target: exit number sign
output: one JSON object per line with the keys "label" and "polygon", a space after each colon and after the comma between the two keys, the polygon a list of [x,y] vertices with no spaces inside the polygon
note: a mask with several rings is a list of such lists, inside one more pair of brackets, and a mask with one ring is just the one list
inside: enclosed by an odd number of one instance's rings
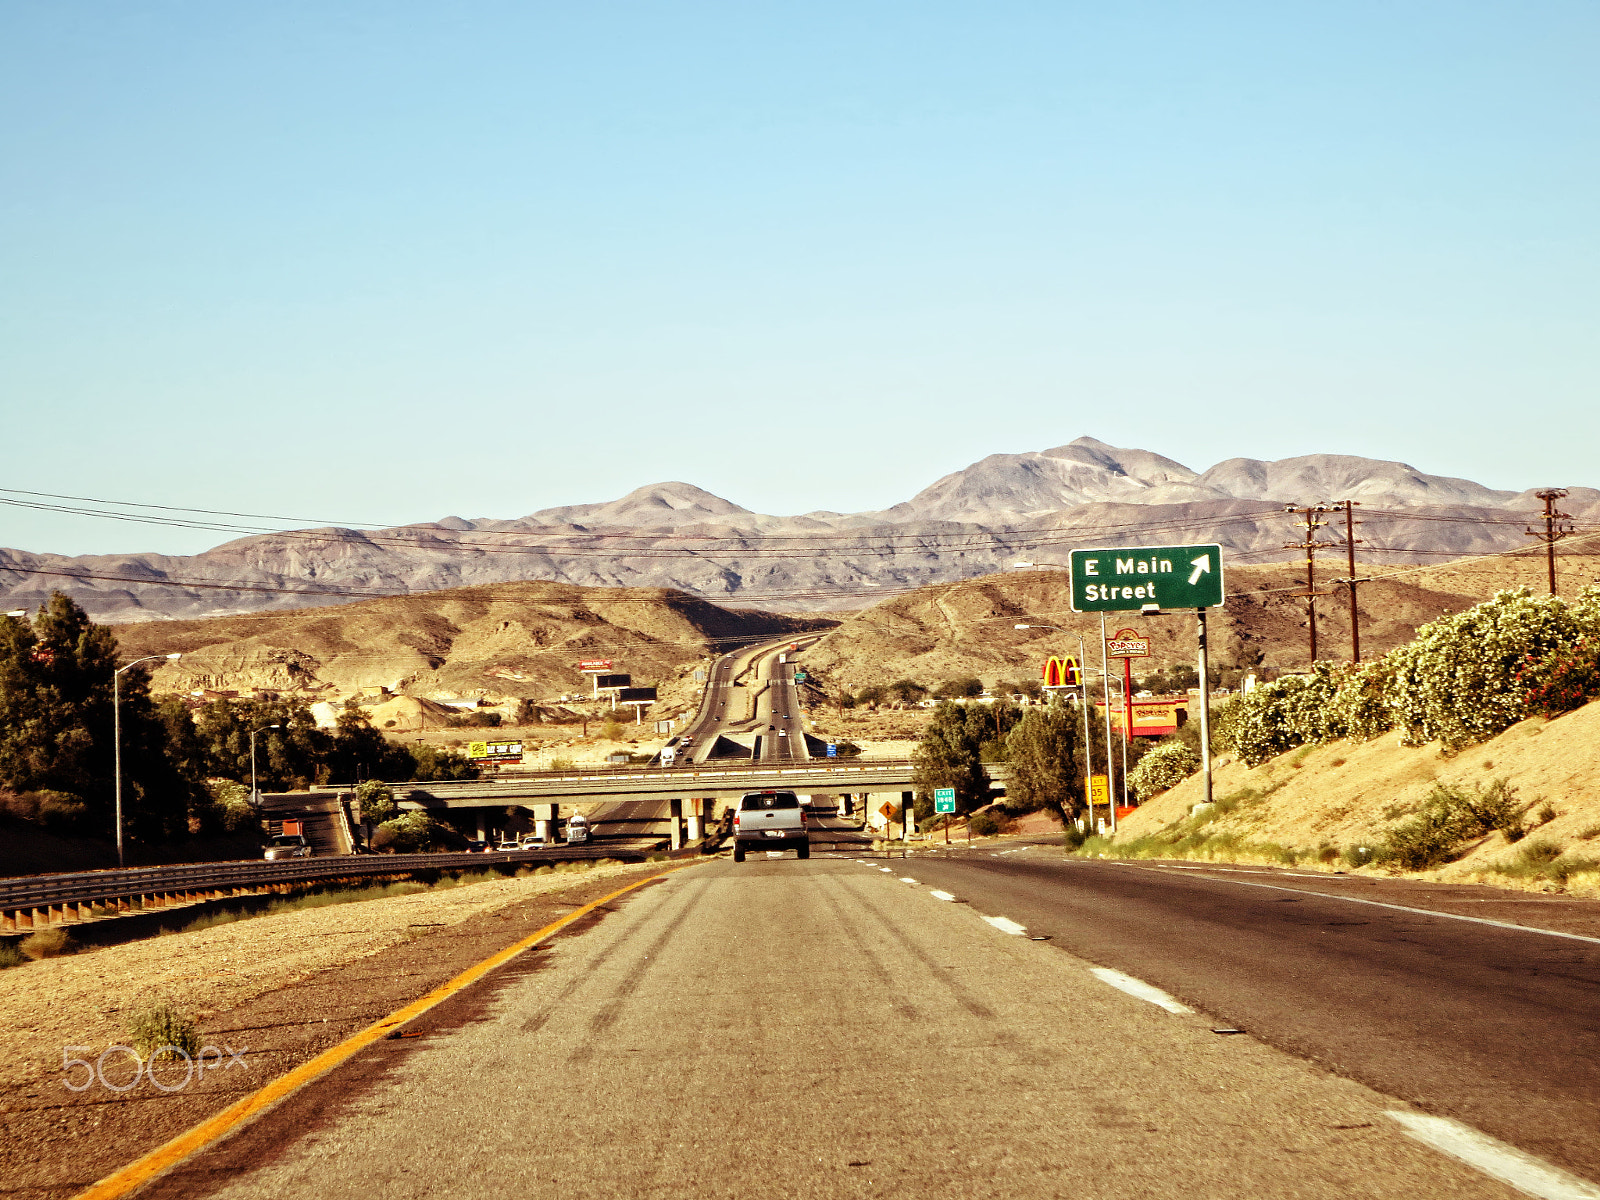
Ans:
{"label": "exit number sign", "polygon": [[1217,607],[1223,604],[1223,570],[1220,544],[1075,550],[1070,553],[1071,587],[1071,608],[1078,612],[1137,611],[1150,604],[1169,609]]}

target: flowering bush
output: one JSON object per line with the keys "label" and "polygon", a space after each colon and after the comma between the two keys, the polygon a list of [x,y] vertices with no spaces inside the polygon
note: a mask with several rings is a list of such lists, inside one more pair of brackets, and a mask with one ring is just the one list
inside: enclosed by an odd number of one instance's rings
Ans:
{"label": "flowering bush", "polygon": [[1137,765],[1130,770],[1128,777],[1129,784],[1142,801],[1173,787],[1196,772],[1200,765],[1199,755],[1182,742],[1172,742],[1156,746],[1141,757]]}
{"label": "flowering bush", "polygon": [[1589,630],[1597,608],[1587,595],[1571,607],[1554,597],[1534,597],[1527,588],[1499,592],[1491,599],[1461,613],[1445,616],[1420,628],[1412,642],[1389,655],[1395,669],[1389,696],[1406,744],[1417,745],[1436,740],[1452,750],[1491,738],[1528,714],[1528,681],[1518,682],[1530,659],[1542,661],[1562,652],[1571,652]]}
{"label": "flowering bush", "polygon": [[1529,710],[1548,717],[1554,717],[1578,707],[1600,694],[1600,639],[1584,638],[1569,650],[1558,650],[1539,660],[1530,654],[1517,673],[1517,682],[1526,688],[1525,703]]}

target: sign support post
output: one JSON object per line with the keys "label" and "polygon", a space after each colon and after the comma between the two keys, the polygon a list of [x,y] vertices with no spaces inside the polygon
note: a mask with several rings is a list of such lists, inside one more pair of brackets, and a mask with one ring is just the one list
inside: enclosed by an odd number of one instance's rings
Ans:
{"label": "sign support post", "polygon": [[[1102,672],[1106,757],[1106,771],[1108,778],[1107,798],[1109,811],[1109,828],[1114,834],[1116,819],[1114,797],[1109,785],[1112,772],[1112,744],[1109,699],[1109,665],[1105,613],[1100,614],[1102,642]],[[1091,805],[1091,825],[1093,816]]]}
{"label": "sign support post", "polygon": [[1207,633],[1207,609],[1201,606],[1197,611],[1198,668],[1200,697],[1200,732],[1203,782],[1203,803],[1209,806],[1212,802],[1212,770],[1209,725],[1209,687]]}

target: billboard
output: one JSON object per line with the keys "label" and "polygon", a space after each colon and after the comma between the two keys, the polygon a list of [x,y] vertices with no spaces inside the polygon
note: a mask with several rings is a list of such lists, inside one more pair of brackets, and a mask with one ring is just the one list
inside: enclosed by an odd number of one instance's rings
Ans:
{"label": "billboard", "polygon": [[577,663],[577,669],[581,672],[589,673],[610,671],[613,666],[613,661],[608,659],[597,659],[593,660],[584,660]]}
{"label": "billboard", "polygon": [[475,764],[521,763],[523,755],[523,742],[519,741],[475,741],[468,744],[468,758]]}
{"label": "billboard", "polygon": [[[1135,697],[1132,708],[1131,733],[1137,737],[1161,737],[1175,732],[1184,719],[1183,701],[1169,700],[1142,700]],[[1120,698],[1112,698],[1111,711],[1120,719],[1122,711]],[[1096,708],[1103,707],[1100,701],[1095,700]]]}
{"label": "billboard", "polygon": [[631,702],[654,702],[657,698],[657,689],[653,687],[623,687],[618,691],[617,700],[624,703]]}
{"label": "billboard", "polygon": [[617,673],[615,674],[600,674],[595,676],[595,687],[599,689],[618,688],[627,688],[631,683],[631,674]]}

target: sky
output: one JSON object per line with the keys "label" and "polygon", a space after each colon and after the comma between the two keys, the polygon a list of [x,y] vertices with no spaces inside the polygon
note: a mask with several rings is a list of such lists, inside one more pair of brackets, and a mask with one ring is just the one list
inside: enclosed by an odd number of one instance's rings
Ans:
{"label": "sky", "polygon": [[[683,479],[759,512],[881,509],[989,453],[1041,450],[1085,434],[1204,468],[1224,458],[1356,453],[1506,488],[1600,484],[1600,231],[1600,6],[1571,2],[1012,2],[372,2],[38,4],[0,0],[0,417],[8,437],[0,488],[367,524],[527,513]],[[0,507],[0,546],[62,553],[197,552],[219,535]]]}

